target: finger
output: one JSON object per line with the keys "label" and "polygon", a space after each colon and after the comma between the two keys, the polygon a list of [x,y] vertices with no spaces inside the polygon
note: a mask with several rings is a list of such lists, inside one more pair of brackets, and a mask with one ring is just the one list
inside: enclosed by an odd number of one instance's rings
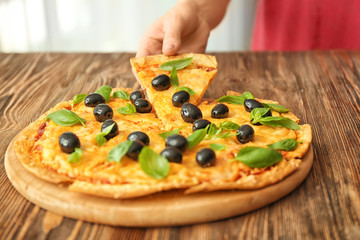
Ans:
{"label": "finger", "polygon": [[136,56],[136,57],[140,57],[157,54],[161,54],[162,52],[162,41],[158,39],[152,37],[144,36],[140,42]]}
{"label": "finger", "polygon": [[181,39],[183,27],[183,20],[176,14],[174,14],[170,21],[165,23],[164,26],[164,36],[162,50],[163,54],[168,55],[173,55],[177,53],[180,50],[181,46]]}
{"label": "finger", "polygon": [[184,39],[182,41],[182,45],[181,49],[178,53],[185,53],[189,52],[198,53],[205,53],[209,36],[210,34],[210,29],[206,22],[200,22],[200,24],[199,25],[195,31],[197,34],[193,34],[188,36]]}

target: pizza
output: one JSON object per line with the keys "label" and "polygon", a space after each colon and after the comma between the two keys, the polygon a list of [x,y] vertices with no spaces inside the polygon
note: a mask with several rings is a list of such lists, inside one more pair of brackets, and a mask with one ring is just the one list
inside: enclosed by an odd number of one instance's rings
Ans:
{"label": "pizza", "polygon": [[[162,122],[166,129],[169,130],[175,127],[183,126],[183,120],[181,117],[179,109],[176,105],[176,99],[181,99],[185,98],[181,94],[187,94],[187,102],[197,105],[204,93],[217,73],[217,62],[214,56],[199,54],[182,54],[175,56],[170,56],[158,55],[139,58],[134,58],[130,59],[131,64],[136,74],[138,82],[139,82],[153,106],[157,116]],[[192,60],[190,64],[180,71],[173,70],[177,72],[177,80],[171,82],[171,71],[169,75],[169,70],[172,70],[172,66],[166,66],[162,68],[158,67],[165,62],[180,64],[190,60]],[[171,83],[166,85],[161,85],[161,81]],[[172,96],[176,93],[180,96],[177,98]],[[182,104],[181,100],[178,104]],[[175,102],[172,100],[175,98]],[[180,62],[175,62],[180,60]],[[158,81],[153,81],[154,79]]]}
{"label": "pizza", "polygon": [[274,101],[257,98],[249,92],[239,93],[231,91],[216,100],[202,100],[202,96],[216,74],[217,66],[215,57],[201,54],[181,54],[170,57],[162,55],[134,58],[130,60],[142,89],[114,88],[104,85],[91,94],[78,94],[71,100],[59,103],[41,116],[22,131],[15,140],[15,151],[19,160],[27,170],[42,179],[66,188],[70,191],[117,199],[133,198],[174,189],[183,189],[185,194],[208,191],[244,189],[259,189],[280,181],[297,169],[301,164],[301,159],[307,152],[312,139],[311,127],[307,124],[299,124],[299,119],[287,108]]}

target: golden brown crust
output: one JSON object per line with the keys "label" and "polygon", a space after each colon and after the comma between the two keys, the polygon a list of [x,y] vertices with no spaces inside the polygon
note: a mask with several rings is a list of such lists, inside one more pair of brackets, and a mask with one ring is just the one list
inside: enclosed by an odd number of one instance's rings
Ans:
{"label": "golden brown crust", "polygon": [[288,160],[283,159],[278,163],[270,169],[265,171],[261,174],[255,175],[250,175],[241,178],[233,182],[209,183],[203,183],[189,188],[184,192],[187,194],[205,191],[226,190],[233,190],[237,189],[246,190],[251,190],[261,188],[275,183],[280,181],[298,168],[301,162],[302,161],[298,159],[294,159]]}
{"label": "golden brown crust", "polygon": [[39,117],[36,121],[32,123],[20,132],[15,142],[14,146],[16,154],[18,158],[22,164],[27,170],[43,180],[54,183],[68,182],[72,180],[64,175],[57,174],[57,173],[46,168],[44,166],[41,162],[41,156],[39,152],[34,149],[35,142],[36,142],[39,135],[38,131],[42,124],[44,124],[46,116],[50,113],[55,111],[61,108],[68,103],[59,103],[53,108],[48,111]]}

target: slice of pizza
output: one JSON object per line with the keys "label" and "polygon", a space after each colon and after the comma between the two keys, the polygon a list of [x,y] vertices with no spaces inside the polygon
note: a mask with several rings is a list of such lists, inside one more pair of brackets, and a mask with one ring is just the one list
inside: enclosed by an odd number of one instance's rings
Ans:
{"label": "slice of pizza", "polygon": [[163,123],[165,130],[170,130],[181,127],[184,123],[181,114],[181,109],[184,103],[189,103],[197,105],[206,90],[215,76],[217,71],[217,62],[214,56],[201,54],[187,53],[174,56],[156,55],[144,57],[132,58],[130,61],[134,71],[136,72],[137,79],[140,84],[146,93],[158,117]]}

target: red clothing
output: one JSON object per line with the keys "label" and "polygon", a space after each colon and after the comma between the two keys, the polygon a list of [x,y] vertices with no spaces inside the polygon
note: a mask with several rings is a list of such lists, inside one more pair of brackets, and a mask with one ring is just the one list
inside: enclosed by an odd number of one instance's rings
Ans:
{"label": "red clothing", "polygon": [[256,16],[255,26],[253,35],[252,50],[297,50],[320,49],[360,49],[360,0],[259,0]]}

